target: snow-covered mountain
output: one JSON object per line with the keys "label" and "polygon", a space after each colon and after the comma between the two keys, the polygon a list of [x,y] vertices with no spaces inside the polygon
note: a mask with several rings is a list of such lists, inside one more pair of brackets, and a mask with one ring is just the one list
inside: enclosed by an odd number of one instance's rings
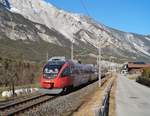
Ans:
{"label": "snow-covered mountain", "polygon": [[[59,9],[44,0],[7,0],[9,4],[11,12],[20,14],[24,16],[25,18],[30,20],[35,23],[35,27],[40,30],[43,31],[43,30],[40,25],[44,25],[48,27],[49,30],[54,30],[61,34],[66,40],[70,41],[74,40],[74,44],[77,46],[81,46],[90,49],[91,45],[97,47],[98,47],[98,40],[100,39],[101,46],[103,49],[103,54],[107,54],[108,56],[112,56],[126,58],[126,59],[131,58],[135,59],[137,57],[145,57],[146,59],[150,59],[150,37],[148,36],[141,35],[130,33],[124,32],[110,28],[102,24],[98,23],[89,17],[78,14],[67,12],[61,9]],[[41,38],[45,41],[51,43],[59,44],[61,46],[64,44],[60,43],[57,37],[49,37],[52,35],[45,33],[40,33]],[[27,38],[31,40],[32,40],[32,38]],[[37,39],[35,38],[34,38],[35,41]],[[62,37],[62,41],[64,40]]]}

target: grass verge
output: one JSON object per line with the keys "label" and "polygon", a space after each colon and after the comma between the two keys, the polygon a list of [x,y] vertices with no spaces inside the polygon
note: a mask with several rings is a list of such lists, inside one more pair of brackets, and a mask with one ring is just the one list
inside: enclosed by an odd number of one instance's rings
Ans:
{"label": "grass verge", "polygon": [[[115,97],[116,93],[117,81],[117,76],[114,81],[114,83],[111,90],[110,94],[109,103],[109,109],[108,116],[116,116],[116,110]],[[115,74],[114,76],[116,76]]]}

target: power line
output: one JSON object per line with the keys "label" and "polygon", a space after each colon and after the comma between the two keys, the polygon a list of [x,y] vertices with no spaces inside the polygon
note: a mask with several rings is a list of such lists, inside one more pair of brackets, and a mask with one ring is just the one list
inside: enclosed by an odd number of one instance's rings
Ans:
{"label": "power line", "polygon": [[84,2],[82,1],[84,0],[80,0],[81,4],[83,7],[89,18],[91,16]]}
{"label": "power line", "polygon": [[[98,49],[97,47],[98,53],[98,58],[97,56],[98,63],[97,61],[98,69],[98,75],[99,83],[99,87],[101,87],[101,64],[100,64],[102,56],[101,51],[101,46],[102,44],[100,38],[101,38],[103,37],[98,37],[97,39],[98,45]],[[86,6],[82,0],[80,0],[82,5],[88,16],[89,18],[90,16],[90,14]]]}

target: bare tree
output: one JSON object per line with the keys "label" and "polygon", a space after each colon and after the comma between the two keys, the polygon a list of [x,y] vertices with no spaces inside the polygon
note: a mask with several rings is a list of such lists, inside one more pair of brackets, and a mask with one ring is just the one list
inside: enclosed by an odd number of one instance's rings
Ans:
{"label": "bare tree", "polygon": [[9,89],[13,91],[13,95],[15,95],[15,86],[29,84],[27,85],[32,84],[36,81],[37,81],[37,77],[39,76],[40,72],[40,65],[39,65],[35,63],[19,60],[13,60],[6,58],[3,59],[0,59],[0,86],[4,86],[9,88]]}
{"label": "bare tree", "polygon": [[7,59],[6,59],[4,63],[3,78],[4,82],[2,82],[6,85],[4,86],[9,86],[10,87],[10,91],[11,89],[13,93],[13,97],[15,94],[15,84],[17,80],[16,64],[17,63],[11,60]]}
{"label": "bare tree", "polygon": [[16,66],[17,68],[17,63],[16,62],[12,62],[10,65],[10,69],[7,71],[9,71],[8,74],[10,79],[8,80],[10,80],[9,84],[10,82],[10,86],[13,93],[13,97],[15,94],[15,85],[17,82],[17,76],[18,78],[17,73],[17,72],[16,68],[17,70]]}

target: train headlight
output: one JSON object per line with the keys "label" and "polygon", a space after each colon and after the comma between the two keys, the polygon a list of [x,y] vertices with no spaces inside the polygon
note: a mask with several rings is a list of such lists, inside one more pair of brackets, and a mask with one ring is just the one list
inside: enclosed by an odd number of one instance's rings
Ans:
{"label": "train headlight", "polygon": [[52,79],[56,77],[58,76],[56,74],[52,75],[47,74],[43,74],[43,78],[48,79]]}

